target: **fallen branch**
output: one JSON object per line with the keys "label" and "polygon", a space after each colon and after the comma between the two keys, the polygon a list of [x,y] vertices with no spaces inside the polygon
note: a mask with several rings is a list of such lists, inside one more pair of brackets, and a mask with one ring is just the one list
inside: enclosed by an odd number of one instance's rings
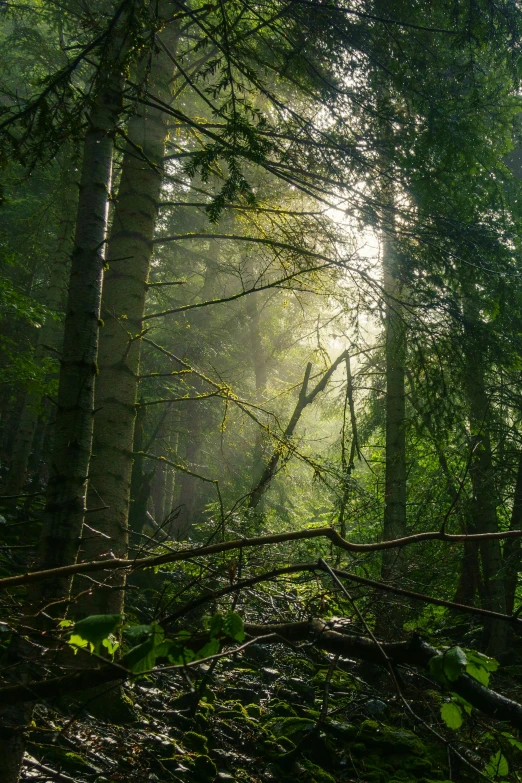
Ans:
{"label": "fallen branch", "polygon": [[[411,599],[434,605],[441,606],[455,611],[503,620],[515,624],[522,624],[522,619],[518,613],[510,614],[504,614],[481,608],[437,598],[424,594],[374,580],[334,568],[330,570],[338,577],[385,592],[401,595]],[[271,581],[279,577],[298,573],[326,571],[320,562],[309,562],[275,569],[240,581],[221,589],[206,593],[200,596],[161,620],[162,624],[166,626],[206,603],[253,586],[262,582]]]}
{"label": "fallen branch", "polygon": [[62,783],[76,783],[75,779],[61,772],[56,771],[51,768],[32,759],[24,756],[23,764],[44,774],[47,778],[51,778]]}
{"label": "fallen branch", "polygon": [[449,534],[440,531],[420,533],[393,540],[370,543],[357,543],[345,540],[331,527],[306,529],[298,531],[227,541],[134,560],[118,558],[77,563],[52,569],[40,570],[0,579],[0,590],[53,578],[88,573],[95,571],[125,569],[133,571],[143,568],[153,567],[234,550],[300,540],[308,540],[321,537],[329,539],[333,545],[343,550],[356,553],[370,552],[402,547],[431,540],[436,540],[448,543],[464,543],[470,541],[480,542],[485,540],[522,538],[522,530],[515,530],[467,535],[463,534]]}

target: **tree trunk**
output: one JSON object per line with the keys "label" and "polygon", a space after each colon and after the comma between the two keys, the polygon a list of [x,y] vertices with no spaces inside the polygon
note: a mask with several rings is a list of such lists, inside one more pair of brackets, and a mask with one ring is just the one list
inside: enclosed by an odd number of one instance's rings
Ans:
{"label": "tree trunk", "polygon": [[[498,532],[497,505],[497,495],[494,478],[493,462],[490,435],[490,404],[486,393],[483,358],[483,335],[477,306],[468,294],[464,302],[464,349],[465,353],[464,384],[469,403],[473,453],[471,458],[470,473],[473,492],[472,509],[474,524],[477,533]],[[479,547],[484,590],[484,608],[502,613],[506,612],[505,589],[501,546],[499,540],[490,540],[481,543]],[[484,643],[489,654],[496,656],[505,651],[507,640],[507,624],[498,620],[486,619],[484,627]]]}
{"label": "tree trunk", "polygon": [[[255,379],[255,400],[257,404],[261,403],[267,387],[267,369],[265,352],[261,335],[258,302],[257,298],[258,294],[251,294],[246,297],[246,310],[248,322],[249,338],[249,344]],[[266,435],[262,429],[256,426],[252,465],[252,486],[256,485],[262,475],[264,462],[264,453],[266,446]],[[247,285],[252,288],[255,283],[255,272],[252,258],[249,254],[245,260],[245,265],[247,277]]]}
{"label": "tree trunk", "polygon": [[[506,599],[506,613],[512,614],[515,607],[515,601],[516,591],[518,584],[518,575],[520,568],[520,562],[521,552],[520,539],[514,538],[506,541],[504,545],[505,583]],[[519,460],[514,495],[510,526],[510,530],[518,530],[522,529],[522,451],[519,456]]]}
{"label": "tree trunk", "polygon": [[[385,370],[386,384],[385,412],[386,416],[385,449],[385,500],[383,534],[384,541],[406,536],[406,444],[405,389],[406,327],[403,309],[401,305],[402,287],[399,278],[398,260],[393,237],[385,236],[383,242],[383,281],[386,294],[385,313],[386,366]],[[377,633],[391,639],[402,632],[403,613],[398,603],[392,599],[384,601],[379,609],[377,619]],[[381,579],[385,582],[392,582],[400,579],[404,568],[404,555],[401,549],[383,551],[381,567]]]}
{"label": "tree trunk", "polygon": [[[179,513],[169,528],[175,540],[182,540],[187,536],[195,520],[198,484],[200,480],[194,476],[180,471],[178,483],[179,488],[178,505],[180,506]],[[191,420],[191,427],[185,437],[185,448],[183,462],[188,469],[197,472],[197,462],[201,444],[201,416],[196,414]]]}
{"label": "tree trunk", "polygon": [[[129,121],[127,142],[108,249],[108,271],[105,276],[102,305],[103,327],[101,331],[96,389],[93,453],[90,470],[88,505],[89,509],[105,507],[90,514],[89,525],[105,535],[91,538],[82,546],[82,557],[86,559],[101,559],[106,556],[126,557],[128,549],[128,524],[131,487],[133,440],[135,423],[142,326],[150,264],[153,252],[153,238],[163,178],[163,162],[168,131],[166,114],[160,110],[142,106]],[[156,52],[149,67],[148,57],[141,67],[149,81],[149,93],[166,103],[170,95],[169,84],[174,67],[167,51],[175,46],[178,35],[177,27],[172,23],[162,31]],[[107,589],[99,588],[79,606],[80,614],[122,613],[125,576],[121,573],[112,577]],[[168,18],[169,2],[161,10],[162,18]],[[94,577],[103,582],[103,572]]]}
{"label": "tree trunk", "polygon": [[[50,269],[49,278],[44,304],[56,315],[61,315],[64,309],[71,244],[74,225],[74,206],[77,195],[77,188],[72,188],[70,181],[64,184],[64,195],[55,257]],[[40,416],[41,398],[39,391],[29,391],[25,398],[13,447],[7,480],[4,491],[8,495],[20,494],[26,482],[28,465],[35,433]],[[60,355],[62,346],[62,321],[49,316],[38,332],[38,339],[34,354],[34,362],[39,365],[48,357],[55,359]],[[66,165],[68,175],[70,162],[66,161]]]}
{"label": "tree trunk", "polygon": [[[123,16],[120,24],[116,25],[104,62],[93,88],[94,102],[88,119],[89,125],[84,137],[79,196],[64,329],[63,348],[60,372],[54,443],[44,516],[37,557],[37,568],[53,568],[70,564],[76,561],[84,515],[88,471],[91,452],[99,318],[109,197],[112,172],[113,137],[121,109],[123,82],[120,65],[125,49],[127,16]],[[3,783],[18,783],[24,751],[23,728],[30,718],[31,710],[24,709],[16,714],[2,714],[2,730],[0,734],[0,778]],[[70,578],[54,578],[30,590],[27,613],[32,614],[37,606],[48,605],[47,614],[64,614],[70,590]],[[24,652],[16,642],[10,650],[21,662]]]}

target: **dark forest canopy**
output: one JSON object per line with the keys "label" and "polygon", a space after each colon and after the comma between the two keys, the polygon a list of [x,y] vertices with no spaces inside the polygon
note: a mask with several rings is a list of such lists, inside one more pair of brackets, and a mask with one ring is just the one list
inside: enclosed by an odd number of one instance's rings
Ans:
{"label": "dark forest canopy", "polygon": [[9,1],[0,4],[0,251],[0,602],[0,781],[289,781],[308,783],[522,780],[522,584],[522,367],[521,6],[508,0],[291,0]]}

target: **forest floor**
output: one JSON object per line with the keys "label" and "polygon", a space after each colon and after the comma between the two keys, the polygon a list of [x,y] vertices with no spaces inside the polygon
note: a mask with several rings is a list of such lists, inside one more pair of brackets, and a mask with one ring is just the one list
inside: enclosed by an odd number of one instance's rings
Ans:
{"label": "forest floor", "polygon": [[[215,667],[203,665],[189,674],[167,673],[125,685],[126,721],[106,721],[87,699],[59,707],[38,706],[31,729],[23,780],[37,783],[52,779],[66,783],[131,783],[152,781],[276,783],[282,781],[305,783],[429,783],[433,781],[481,781],[488,757],[495,752],[503,727],[474,712],[459,732],[448,731],[440,719],[440,706],[447,697],[429,679],[403,667],[399,670],[401,687],[416,717],[406,710],[386,671],[372,665],[329,657],[308,647],[297,649],[253,645],[232,659],[221,659]],[[514,748],[510,754],[511,772],[522,767],[522,753]]]}

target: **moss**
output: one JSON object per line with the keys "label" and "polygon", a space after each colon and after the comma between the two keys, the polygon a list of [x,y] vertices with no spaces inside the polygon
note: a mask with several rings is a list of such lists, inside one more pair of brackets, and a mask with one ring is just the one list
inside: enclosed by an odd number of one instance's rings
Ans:
{"label": "moss", "polygon": [[[340,688],[344,690],[354,689],[354,681],[352,677],[338,669],[331,676],[330,687],[333,691]],[[329,671],[329,667],[325,667],[319,669],[314,676],[311,684],[318,687],[323,687]]]}
{"label": "moss", "polygon": [[270,704],[270,708],[271,712],[278,716],[287,717],[296,716],[296,710],[286,702],[281,701],[277,700],[273,700]]}
{"label": "moss", "polygon": [[256,704],[250,704],[245,707],[246,714],[252,718],[259,719],[262,714],[262,710],[260,706]]}
{"label": "moss", "polygon": [[227,717],[234,717],[248,719],[249,716],[244,706],[238,701],[230,701],[232,700],[222,702],[223,710]]}
{"label": "moss", "polygon": [[305,671],[312,675],[316,672],[317,666],[308,659],[301,657],[297,657],[294,655],[284,655],[277,659],[281,664],[287,666],[301,675]]}
{"label": "moss", "polygon": [[187,731],[184,736],[185,745],[190,749],[198,753],[204,754],[208,754],[208,746],[206,737],[193,731]]}
{"label": "moss", "polygon": [[72,751],[66,751],[65,749],[58,747],[45,748],[45,760],[49,762],[54,762],[66,771],[92,771],[91,765],[80,755]]}
{"label": "moss", "polygon": [[278,740],[279,745],[283,747],[285,751],[290,751],[294,749],[295,747],[295,743],[287,737],[285,736],[281,736]]}
{"label": "moss", "polygon": [[402,729],[397,729],[377,722],[372,720],[366,720],[361,725],[361,734],[364,741],[368,744],[378,745],[383,749],[389,750],[395,753],[409,753],[420,756],[426,755],[426,748],[416,735],[409,731]]}
{"label": "moss", "polygon": [[383,760],[383,758],[377,755],[373,754],[374,755],[367,755],[364,760],[364,768],[369,771],[381,772],[385,773],[389,776],[392,771],[393,773],[393,767],[388,762]]}
{"label": "moss", "polygon": [[359,731],[356,726],[335,721],[329,720],[325,727],[327,732],[333,736],[341,740],[348,741],[358,737]]}
{"label": "moss", "polygon": [[381,770],[372,770],[364,773],[363,780],[367,783],[388,783],[389,779],[389,773]]}
{"label": "moss", "polygon": [[191,766],[196,776],[202,780],[212,780],[217,774],[217,768],[215,764],[208,755],[201,755],[192,760]]}
{"label": "moss", "polygon": [[284,717],[279,719],[273,719],[269,724],[270,728],[276,737],[287,736],[285,737],[290,737],[301,732],[310,732],[316,724],[308,718],[290,717]]}
{"label": "moss", "polygon": [[401,764],[403,769],[410,772],[415,773],[431,773],[432,767],[431,761],[427,758],[410,757],[408,758],[403,758]]}
{"label": "moss", "polygon": [[377,721],[371,720],[366,720],[362,722],[361,727],[361,732],[369,733],[373,732],[377,733],[380,729],[380,725]]}
{"label": "moss", "polygon": [[87,701],[88,705],[87,712],[96,718],[105,722],[121,726],[130,724],[137,721],[137,716],[132,699],[120,688],[114,691],[107,691],[106,686],[98,686],[98,687],[77,693],[71,700],[72,704],[82,707]]}
{"label": "moss", "polygon": [[308,773],[305,779],[308,783],[336,783],[335,778],[327,772],[321,767],[308,760],[306,760],[303,765]]}
{"label": "moss", "polygon": [[401,770],[394,773],[393,777],[390,779],[390,783],[417,783],[418,779],[417,777],[412,777],[407,771]]}

